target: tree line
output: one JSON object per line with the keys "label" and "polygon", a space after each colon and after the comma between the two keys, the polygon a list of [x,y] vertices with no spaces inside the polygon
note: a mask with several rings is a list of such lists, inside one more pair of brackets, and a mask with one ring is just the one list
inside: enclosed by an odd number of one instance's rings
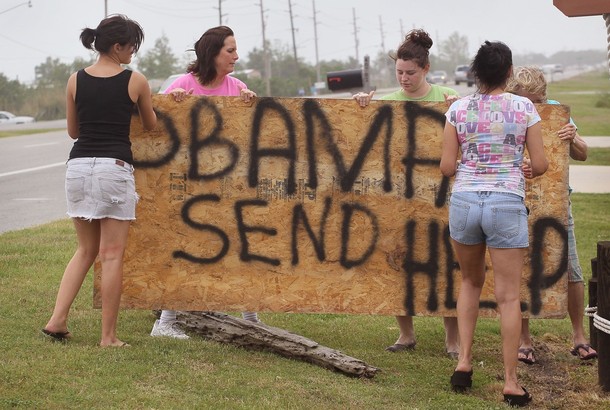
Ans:
{"label": "tree line", "polygon": [[[261,97],[266,95],[266,67],[270,67],[270,96],[279,97],[291,97],[299,95],[311,95],[315,92],[320,93],[328,93],[323,89],[315,89],[314,85],[318,82],[325,82],[327,72],[358,68],[363,64],[352,57],[345,60],[336,59],[320,61],[319,68],[301,59],[295,60],[289,45],[278,42],[268,45],[270,64],[266,64],[265,51],[261,48],[254,48],[245,56],[241,56],[234,75],[242,80]],[[45,61],[35,67],[35,79],[32,85],[21,84],[18,80],[10,80],[0,72],[0,109],[13,112],[20,115],[32,115],[38,120],[49,120],[65,118],[65,85],[70,74],[93,63],[96,57],[92,55],[88,60],[77,56],[71,64],[63,63],[57,58],[48,57]],[[164,34],[156,40],[154,46],[136,59],[138,66],[129,68],[142,72],[154,85],[152,91],[156,92],[160,82],[173,74],[184,73],[189,62],[194,59],[194,53],[186,54],[180,58],[171,50],[168,37]],[[456,65],[469,63],[472,57],[468,55],[468,38],[455,32],[445,40],[433,46],[430,58],[431,62],[431,70],[445,70],[451,78]],[[599,64],[605,60],[605,50],[588,50],[584,51],[563,51],[548,57],[542,54],[531,53],[513,56],[515,65],[557,63],[566,66],[576,64],[582,65]],[[376,56],[370,56],[370,80],[372,85],[378,88],[398,87],[394,75],[394,64],[386,51],[380,51]]]}

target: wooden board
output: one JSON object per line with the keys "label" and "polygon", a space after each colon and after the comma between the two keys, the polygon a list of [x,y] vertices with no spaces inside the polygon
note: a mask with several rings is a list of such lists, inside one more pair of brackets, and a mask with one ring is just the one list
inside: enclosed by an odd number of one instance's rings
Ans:
{"label": "wooden board", "polygon": [[[136,170],[136,185],[140,198],[125,255],[123,308],[232,311],[323,312],[377,314],[453,315],[461,278],[449,243],[447,206],[451,183],[439,171],[445,103],[425,103],[374,101],[364,110],[349,100],[261,98],[249,105],[234,97],[191,97],[177,104],[167,96],[154,96],[154,103],[161,122],[154,132],[143,132],[136,117],[132,124],[132,139]],[[523,276],[521,298],[524,312],[549,318],[565,315],[567,296],[567,262],[568,146],[556,137],[557,130],[569,120],[569,109],[564,106],[540,105],[546,151],[550,161],[549,172],[528,184],[527,202],[530,210],[530,251]],[[483,315],[495,315],[491,269],[482,296]],[[96,264],[96,303],[99,307],[99,278],[101,266]]]}

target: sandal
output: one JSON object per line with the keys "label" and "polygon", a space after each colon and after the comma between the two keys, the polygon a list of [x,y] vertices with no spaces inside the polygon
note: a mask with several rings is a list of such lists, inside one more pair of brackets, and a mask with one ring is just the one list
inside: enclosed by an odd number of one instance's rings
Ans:
{"label": "sandal", "polygon": [[[580,360],[589,360],[598,357],[598,355],[596,351],[591,352],[591,348],[590,344],[586,343],[588,344],[578,344],[574,346],[570,353],[575,356],[579,357]],[[583,357],[580,352],[580,348],[587,352],[586,353]]]}
{"label": "sandal", "polygon": [[522,387],[524,391],[524,395],[504,394],[504,398],[503,401],[512,407],[522,407],[528,405],[532,400],[532,395],[523,387]]}
{"label": "sandal", "polygon": [[458,392],[460,393],[464,392],[472,386],[472,379],[473,371],[471,370],[467,372],[455,370],[450,380],[451,385],[454,392]]}
{"label": "sandal", "polygon": [[397,352],[407,350],[414,350],[416,345],[416,341],[408,344],[402,344],[396,343],[392,345],[385,348],[386,351],[393,352]]}
{"label": "sandal", "polygon": [[537,361],[534,352],[533,348],[518,348],[518,353],[523,355],[525,357],[518,357],[518,360],[528,365],[532,365],[536,363]]}
{"label": "sandal", "polygon": [[71,334],[69,331],[61,332],[53,332],[44,328],[40,330],[44,336],[49,338],[54,341],[64,342],[68,340],[71,336]]}

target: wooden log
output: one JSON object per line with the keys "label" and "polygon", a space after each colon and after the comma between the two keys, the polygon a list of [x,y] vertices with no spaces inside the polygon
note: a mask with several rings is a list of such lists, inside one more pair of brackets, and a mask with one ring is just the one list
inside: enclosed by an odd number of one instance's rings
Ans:
{"label": "wooden log", "polygon": [[194,312],[178,311],[178,320],[191,331],[198,334],[206,339],[218,342],[231,344],[248,349],[268,351],[278,354],[284,357],[305,361],[349,376],[371,378],[381,370],[358,359],[346,355],[339,351],[323,346],[312,340],[285,330],[260,323],[255,323],[218,312]]}
{"label": "wooden log", "polygon": [[[597,243],[598,277],[597,302],[597,314],[604,319],[610,320],[610,241],[602,241]],[[603,331],[597,331],[598,341],[598,373],[599,383],[604,391],[610,391],[610,334]]]}
{"label": "wooden log", "polygon": [[[597,307],[597,292],[598,286],[597,276],[598,278],[597,269],[597,258],[592,258],[591,261],[592,276],[588,283],[588,299],[589,297],[588,306],[591,307]],[[594,318],[590,315],[589,320],[590,344],[596,351],[598,350],[597,335],[598,332],[594,325]]]}

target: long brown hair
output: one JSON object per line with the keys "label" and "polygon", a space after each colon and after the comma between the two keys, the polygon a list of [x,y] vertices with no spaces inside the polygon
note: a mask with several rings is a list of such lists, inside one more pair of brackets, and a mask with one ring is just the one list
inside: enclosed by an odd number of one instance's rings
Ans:
{"label": "long brown hair", "polygon": [[187,71],[198,77],[200,83],[204,85],[211,83],[217,77],[217,72],[214,61],[222,49],[226,38],[234,35],[232,29],[226,26],[218,26],[207,30],[194,44],[194,50],[196,54],[196,59],[188,66]]}

